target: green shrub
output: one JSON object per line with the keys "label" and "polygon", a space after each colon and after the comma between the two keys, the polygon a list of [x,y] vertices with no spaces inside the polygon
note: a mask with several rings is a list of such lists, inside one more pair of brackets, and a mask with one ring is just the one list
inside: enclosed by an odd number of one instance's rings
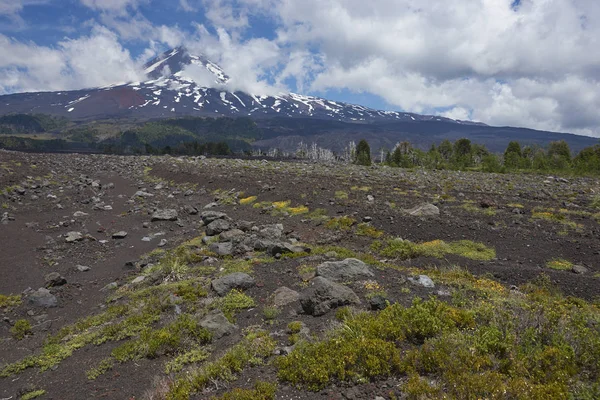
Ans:
{"label": "green shrub", "polygon": [[10,330],[11,334],[18,340],[21,340],[26,336],[31,333],[31,329],[32,329],[31,325],[28,320],[22,319],[21,319],[16,321],[14,325]]}
{"label": "green shrub", "polygon": [[277,389],[277,384],[259,381],[254,385],[254,389],[242,389],[236,388],[219,397],[213,397],[213,400],[271,400],[275,398],[275,393]]}

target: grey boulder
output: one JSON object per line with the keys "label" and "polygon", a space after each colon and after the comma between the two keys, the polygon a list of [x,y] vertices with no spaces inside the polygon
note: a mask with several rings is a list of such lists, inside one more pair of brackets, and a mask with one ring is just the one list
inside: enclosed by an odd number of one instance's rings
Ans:
{"label": "grey boulder", "polygon": [[65,285],[67,282],[67,280],[57,272],[51,272],[45,276],[45,285],[47,288]]}
{"label": "grey boulder", "polygon": [[333,281],[347,281],[359,278],[367,278],[375,276],[366,263],[356,259],[350,258],[342,261],[326,262],[316,267],[316,275],[321,276]]}
{"label": "grey boulder", "polygon": [[331,281],[323,277],[316,277],[311,281],[312,286],[304,291],[301,295],[300,302],[305,313],[314,316],[320,316],[325,314],[335,308],[355,304],[359,304],[360,300],[356,294],[349,288]]}
{"label": "grey boulder", "polygon": [[217,219],[207,225],[206,230],[206,235],[211,236],[219,235],[223,232],[228,231],[231,227],[229,223],[225,220],[221,219]]}
{"label": "grey boulder", "polygon": [[212,333],[214,339],[218,339],[230,335],[236,331],[237,326],[229,322],[223,313],[219,310],[214,310],[204,317],[199,323],[199,325],[207,330]]}
{"label": "grey boulder", "polygon": [[228,218],[227,214],[221,212],[213,211],[205,211],[201,213],[200,218],[202,219],[203,223],[207,225],[216,220],[223,219],[228,219]]}
{"label": "grey boulder", "polygon": [[295,302],[300,299],[300,294],[297,292],[287,287],[279,287],[274,293],[274,298],[273,305],[276,307],[283,307]]}
{"label": "grey boulder", "polygon": [[222,243],[214,243],[210,244],[209,249],[212,252],[220,256],[230,255],[233,254],[233,244],[230,242],[226,242]]}
{"label": "grey boulder", "polygon": [[29,295],[27,300],[29,305],[37,307],[46,308],[52,308],[57,307],[58,304],[57,299],[48,289],[44,288],[40,288]]}
{"label": "grey boulder", "polygon": [[440,211],[438,207],[432,204],[427,203],[415,207],[411,209],[407,210],[405,210],[408,215],[415,216],[438,216],[440,215]]}
{"label": "grey boulder", "polygon": [[211,284],[212,287],[219,296],[224,296],[230,291],[234,289],[239,289],[243,290],[251,288],[255,285],[255,280],[249,275],[244,273],[236,272],[217,279],[213,280]]}
{"label": "grey boulder", "polygon": [[178,213],[176,210],[172,209],[165,209],[163,210],[158,210],[153,213],[151,218],[153,222],[160,221],[176,221],[178,218]]}

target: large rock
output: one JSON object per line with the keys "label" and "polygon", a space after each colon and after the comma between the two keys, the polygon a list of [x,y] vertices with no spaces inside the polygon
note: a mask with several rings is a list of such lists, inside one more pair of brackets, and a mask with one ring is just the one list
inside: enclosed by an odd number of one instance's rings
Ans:
{"label": "large rock", "polygon": [[274,300],[273,305],[276,307],[283,307],[287,305],[295,302],[300,299],[300,294],[297,292],[287,287],[279,287],[274,293]]}
{"label": "large rock", "polygon": [[225,316],[220,310],[214,310],[203,318],[199,323],[199,325],[207,330],[212,333],[214,339],[218,339],[225,336],[230,335],[235,332],[237,328],[235,324],[230,323]]}
{"label": "large rock", "polygon": [[222,232],[219,237],[220,241],[225,242],[230,241],[236,238],[238,238],[244,235],[244,232],[238,229],[234,229],[224,232]]}
{"label": "large rock", "polygon": [[165,209],[163,210],[157,210],[157,211],[153,213],[152,218],[151,218],[153,222],[158,221],[176,221],[178,218],[178,213],[176,210],[172,209]]}
{"label": "large rock", "polygon": [[316,275],[321,276],[333,281],[347,281],[356,279],[373,277],[374,275],[367,264],[357,259],[351,258],[342,261],[326,262],[316,267]]}
{"label": "large rock", "polygon": [[301,296],[300,302],[305,313],[315,316],[320,316],[325,314],[331,310],[338,307],[360,303],[358,296],[349,288],[331,281],[323,277],[316,277],[311,281],[312,286],[304,291]]}
{"label": "large rock", "polygon": [[228,219],[228,218],[227,214],[221,212],[213,211],[205,211],[201,213],[200,217],[205,225],[207,225],[216,220],[223,219]]}
{"label": "large rock", "polygon": [[81,232],[77,232],[73,231],[72,232],[68,232],[66,236],[66,242],[71,243],[79,241],[82,241],[84,238],[83,234]]}
{"label": "large rock", "polygon": [[263,237],[267,239],[274,240],[278,239],[282,237],[284,232],[284,228],[282,224],[275,224],[271,225],[266,225],[259,228],[259,234]]}
{"label": "large rock", "polygon": [[419,275],[417,278],[411,277],[408,278],[409,281],[416,285],[419,285],[428,288],[434,288],[435,286],[434,282],[433,281],[429,276],[425,275]]}
{"label": "large rock", "polygon": [[46,308],[50,308],[57,307],[57,299],[48,289],[44,288],[40,288],[29,295],[27,300],[29,305],[37,307]]}
{"label": "large rock", "polygon": [[233,254],[233,244],[230,242],[225,242],[221,243],[214,243],[210,244],[209,249],[212,252],[220,256],[224,256]]}
{"label": "large rock", "polygon": [[255,284],[255,280],[249,275],[244,273],[236,272],[217,279],[213,280],[211,284],[212,287],[219,296],[223,296],[233,289],[239,289],[244,290],[253,287]]}
{"label": "large rock", "polygon": [[213,236],[221,234],[223,232],[227,231],[231,228],[230,223],[223,219],[217,219],[208,224],[206,228],[206,235],[209,236]]}
{"label": "large rock", "polygon": [[45,285],[47,288],[65,285],[67,282],[67,280],[57,272],[51,272],[45,276]]}
{"label": "large rock", "polygon": [[427,203],[415,207],[411,209],[407,210],[405,210],[408,215],[415,216],[438,216],[440,215],[440,211],[438,207],[432,204]]}

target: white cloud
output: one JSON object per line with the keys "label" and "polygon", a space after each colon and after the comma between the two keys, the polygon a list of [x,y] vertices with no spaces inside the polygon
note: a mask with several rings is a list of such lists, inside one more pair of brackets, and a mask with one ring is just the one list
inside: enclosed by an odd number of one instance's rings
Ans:
{"label": "white cloud", "polygon": [[82,4],[92,9],[99,10],[115,12],[124,12],[128,7],[135,8],[141,3],[148,0],[81,0]]}
{"label": "white cloud", "polygon": [[0,0],[0,15],[15,15],[21,11],[24,7],[29,6],[49,3],[50,0]]}
{"label": "white cloud", "polygon": [[35,91],[77,89],[88,87],[96,87],[121,82],[134,81],[142,78],[136,65],[131,59],[129,52],[122,47],[114,33],[103,27],[95,27],[89,36],[85,36],[72,40],[64,40],[55,47],[44,47],[29,43],[19,43],[0,34],[0,52],[4,55],[0,60],[0,93],[9,93],[17,91]]}

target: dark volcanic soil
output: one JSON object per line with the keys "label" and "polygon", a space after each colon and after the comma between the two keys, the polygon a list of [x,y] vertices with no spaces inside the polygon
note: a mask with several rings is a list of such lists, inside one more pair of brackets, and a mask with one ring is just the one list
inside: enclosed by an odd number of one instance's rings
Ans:
{"label": "dark volcanic soil", "polygon": [[[205,232],[198,215],[191,215],[185,207],[193,206],[201,212],[208,203],[220,201],[212,210],[223,211],[234,221],[249,221],[256,225],[282,223],[287,237],[310,245],[337,245],[361,252],[369,252],[372,238],[326,228],[324,223],[303,215],[273,215],[267,210],[239,204],[239,197],[258,196],[257,202],[291,201],[291,205],[326,210],[328,217],[351,216],[357,221],[368,220],[388,237],[400,237],[414,242],[472,240],[494,248],[498,257],[491,261],[475,261],[452,255],[442,260],[420,258],[396,263],[406,267],[439,268],[457,264],[477,275],[489,276],[505,285],[521,285],[544,273],[566,294],[590,300],[600,296],[600,228],[597,209],[590,207],[593,196],[600,191],[600,181],[589,178],[559,178],[534,175],[501,175],[437,171],[410,171],[380,167],[330,166],[315,164],[233,160],[30,154],[0,151],[0,197],[2,221],[0,228],[0,295],[24,295],[21,306],[2,310],[0,325],[0,367],[41,351],[45,338],[67,325],[104,310],[109,292],[100,290],[113,281],[120,286],[139,273],[139,258],[157,248],[164,238],[164,249],[170,249]],[[142,360],[119,365],[93,382],[87,379],[85,371],[109,355],[115,343],[100,346],[88,345],[45,373],[33,368],[15,376],[0,379],[0,399],[17,399],[19,394],[35,388],[47,390],[44,399],[141,399],[162,372],[164,359]],[[301,265],[317,265],[324,258],[290,259],[255,266],[257,286],[246,291],[260,306],[237,315],[239,328],[264,324],[260,309],[278,287],[285,286],[301,291],[304,286],[298,270]],[[402,381],[392,378],[387,381],[353,386],[334,386],[318,393],[306,392],[280,383],[276,399],[346,398],[373,399],[376,395],[388,399]],[[268,329],[284,338],[287,323],[299,318],[317,335],[329,328],[334,312],[318,318],[298,314],[302,309],[296,304],[288,306]],[[411,287],[410,293],[400,290],[405,274],[394,270],[377,270],[375,280],[385,286],[391,299],[408,304],[413,296],[426,297],[432,293],[421,287]],[[28,303],[27,294],[44,286],[46,274],[57,271],[68,283],[49,289],[57,298],[58,308],[40,308]],[[233,387],[251,387],[258,376],[263,380],[276,379],[273,365],[245,370]],[[9,330],[18,319],[27,319],[33,326],[33,334],[17,342]],[[587,269],[583,274],[547,268],[546,263],[557,258],[568,260]],[[410,216],[402,211],[424,203],[436,204],[440,211],[440,216]],[[178,221],[150,222],[155,209],[177,209]],[[235,335],[215,342],[215,354],[221,353],[240,337]],[[85,239],[71,243],[66,242],[68,232],[80,232]],[[215,391],[196,397],[206,399],[227,389],[218,385]],[[350,285],[362,299],[364,288],[355,282]],[[124,239],[113,239],[114,232],[127,231]],[[562,217],[550,220],[542,217],[552,212]],[[144,198],[135,195],[139,190],[152,195]],[[87,271],[79,271],[78,266],[90,267]]]}

